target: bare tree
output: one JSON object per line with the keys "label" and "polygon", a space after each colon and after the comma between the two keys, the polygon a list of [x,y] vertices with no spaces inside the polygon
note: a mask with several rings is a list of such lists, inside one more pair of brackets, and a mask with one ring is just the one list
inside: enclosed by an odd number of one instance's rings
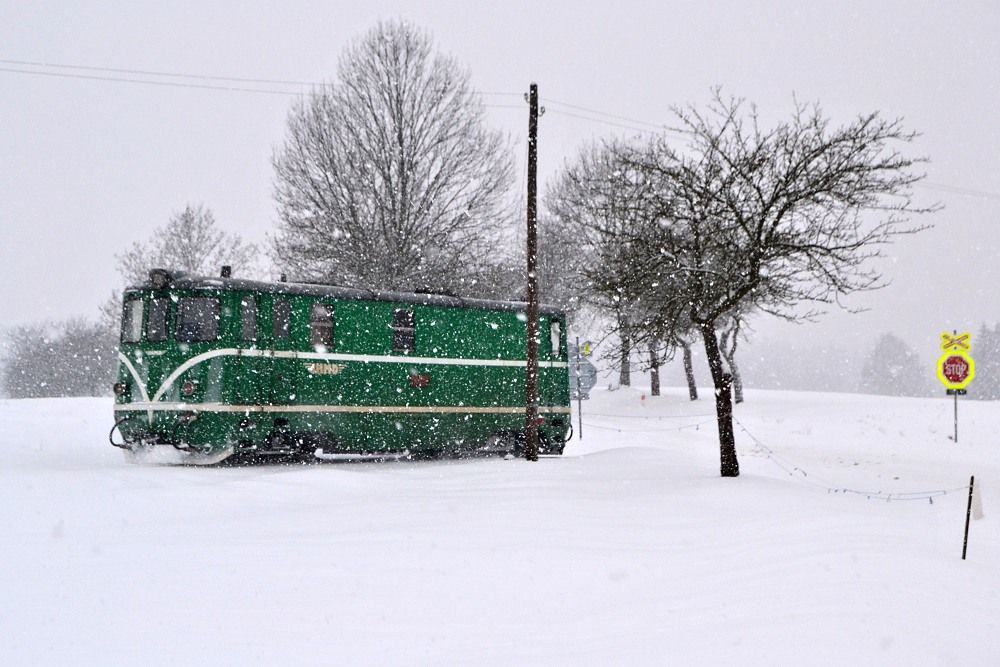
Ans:
{"label": "bare tree", "polygon": [[881,248],[903,234],[919,231],[907,222],[911,215],[935,210],[913,204],[911,186],[923,177],[912,170],[921,161],[901,155],[894,146],[910,142],[916,135],[904,130],[900,120],[884,120],[878,113],[866,114],[841,127],[833,127],[818,107],[797,105],[791,119],[766,130],[759,125],[756,109],[736,99],[725,99],[718,91],[705,113],[692,107],[675,110],[688,142],[682,151],[661,138],[628,159],[629,164],[657,181],[659,227],[646,245],[645,265],[651,267],[659,289],[650,297],[665,319],[687,317],[702,336],[715,389],[720,441],[721,475],[739,475],[732,421],[731,376],[726,370],[717,335],[722,320],[737,308],[744,312],[760,310],[791,319],[815,316],[796,309],[804,302],[831,304],[853,292],[876,289],[886,284],[878,266],[871,261],[879,257]]}
{"label": "bare tree", "polygon": [[645,346],[647,354],[646,368],[650,373],[650,396],[660,396],[661,392],[661,388],[660,367],[669,362],[674,358],[676,347],[664,345],[661,341],[655,338],[651,338],[647,342]]}
{"label": "bare tree", "polygon": [[719,342],[720,352],[725,361],[733,380],[733,396],[735,403],[742,403],[744,399],[742,376],[735,358],[739,341],[744,324],[742,313],[732,313],[722,325]]}
{"label": "bare tree", "polygon": [[114,352],[114,338],[103,325],[76,318],[60,322],[20,326],[5,333],[3,349],[4,362],[0,371],[0,385],[6,395],[15,398],[27,398],[69,396],[98,396],[110,393],[117,361]]}
{"label": "bare tree", "polygon": [[484,127],[484,108],[470,84],[470,76],[453,59],[433,52],[430,37],[405,22],[381,22],[345,52],[339,63],[337,81],[319,89],[295,105],[289,113],[285,143],[274,152],[275,192],[280,220],[272,251],[276,262],[302,278],[369,288],[449,290],[468,294],[469,280],[481,280],[478,270],[492,264],[512,218],[509,198],[514,174],[512,152],[502,134]]}
{"label": "bare tree", "polygon": [[562,229],[562,237],[575,239],[580,258],[576,269],[587,286],[581,299],[611,316],[611,333],[616,334],[619,342],[615,355],[621,387],[630,385],[631,355],[643,343],[654,340],[670,343],[670,334],[650,325],[650,320],[655,318],[644,303],[650,291],[649,277],[635,261],[639,242],[649,235],[648,226],[655,224],[655,212],[650,203],[651,193],[647,176],[623,163],[622,154],[630,150],[626,144],[613,141],[584,149],[573,163],[567,165],[557,182],[546,192],[546,204],[553,224]]}
{"label": "bare tree", "polygon": [[[218,227],[211,211],[200,204],[195,205],[187,204],[184,209],[172,215],[167,223],[153,231],[148,241],[137,241],[116,257],[118,271],[124,287],[141,283],[145,280],[151,268],[167,268],[199,275],[214,275],[224,264],[233,267],[236,274],[248,277],[260,277],[259,251],[255,245],[244,241],[238,235],[225,232]],[[109,331],[117,331],[121,312],[121,295],[119,290],[114,290],[110,298],[101,307],[101,321]]]}
{"label": "bare tree", "polygon": [[692,347],[693,341],[686,337],[679,338],[679,344],[682,348],[683,365],[685,374],[685,377],[689,393],[689,399],[692,401],[698,400],[698,393],[696,380],[693,367],[692,352]]}
{"label": "bare tree", "polygon": [[237,274],[252,275],[259,271],[257,264],[258,251],[255,245],[244,242],[238,235],[225,232],[218,227],[211,211],[200,204],[194,205],[188,204],[182,211],[175,213],[165,225],[155,230],[147,242],[136,242],[120,255],[116,255],[118,271],[126,285],[136,284],[143,281],[151,268],[162,267],[203,275],[216,274],[222,265],[233,266]]}
{"label": "bare tree", "polygon": [[[563,224],[557,217],[546,214],[539,217],[538,234],[538,253],[539,293],[542,301],[555,306],[566,312],[573,318],[588,304],[589,282],[584,271],[589,260],[588,250],[571,228]],[[524,266],[525,262],[518,262],[518,266]],[[521,285],[525,284],[522,276]]]}

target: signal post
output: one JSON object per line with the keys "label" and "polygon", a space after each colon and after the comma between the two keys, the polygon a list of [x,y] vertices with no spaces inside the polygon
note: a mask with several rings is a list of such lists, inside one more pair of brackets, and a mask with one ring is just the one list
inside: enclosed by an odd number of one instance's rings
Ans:
{"label": "signal post", "polygon": [[954,441],[958,443],[958,396],[967,394],[966,387],[975,379],[975,362],[971,355],[971,334],[967,332],[959,334],[954,330],[951,334],[945,332],[941,334],[941,349],[945,352],[938,360],[936,368],[938,378],[946,388],[946,394],[954,396]]}

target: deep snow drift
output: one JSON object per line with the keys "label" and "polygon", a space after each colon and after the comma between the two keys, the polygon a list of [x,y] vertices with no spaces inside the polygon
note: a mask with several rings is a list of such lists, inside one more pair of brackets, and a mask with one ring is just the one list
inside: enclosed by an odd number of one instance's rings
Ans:
{"label": "deep snow drift", "polygon": [[[0,576],[0,664],[757,664],[1000,665],[1000,404],[966,401],[960,404],[959,443],[952,442],[951,400],[753,391],[736,411],[741,478],[718,478],[718,451],[711,398],[689,403],[683,389],[644,399],[641,390],[595,391],[584,405],[584,439],[571,441],[566,456],[533,462],[495,459],[206,468],[130,465],[105,440],[111,421],[111,399],[0,400],[2,570]],[[973,473],[982,483],[985,518],[972,522],[968,561],[960,560],[969,479]]]}

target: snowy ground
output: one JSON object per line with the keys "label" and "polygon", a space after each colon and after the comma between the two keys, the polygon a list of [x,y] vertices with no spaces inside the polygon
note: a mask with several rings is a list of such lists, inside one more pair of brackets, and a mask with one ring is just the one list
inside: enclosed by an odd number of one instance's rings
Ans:
{"label": "snowy ground", "polygon": [[[374,664],[621,665],[627,664],[1000,665],[1000,404],[968,401],[960,404],[959,443],[951,442],[952,404],[948,399],[894,399],[847,395],[751,391],[736,413],[742,477],[721,479],[710,399],[690,403],[679,389],[655,399],[628,389],[596,392],[584,406],[584,439],[571,442],[566,456],[533,463],[517,460],[358,463],[222,468],[129,465],[105,440],[111,421],[110,399],[0,401],[1,503],[0,664],[148,665],[211,664]],[[982,480],[985,518],[972,523],[968,561],[960,559],[969,478]]]}

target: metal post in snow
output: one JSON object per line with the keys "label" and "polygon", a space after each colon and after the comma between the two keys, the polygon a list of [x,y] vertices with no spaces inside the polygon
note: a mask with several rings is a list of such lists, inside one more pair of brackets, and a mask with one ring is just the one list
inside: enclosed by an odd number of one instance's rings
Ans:
{"label": "metal post in snow", "polygon": [[[958,441],[958,390],[954,390],[954,441],[957,445]],[[953,329],[953,335],[957,337],[957,329]],[[963,560],[964,558],[964,552],[963,554]]]}
{"label": "metal post in snow", "polygon": [[954,440],[957,444],[958,440],[958,390],[955,390],[954,395]]}
{"label": "metal post in snow", "polygon": [[582,440],[582,396],[581,373],[582,360],[579,337],[577,335],[576,340],[577,359],[576,370],[576,375],[578,399],[578,427],[579,439]]}
{"label": "metal post in snow", "polygon": [[971,513],[972,508],[974,484],[975,485],[974,476],[970,477],[969,493],[966,517],[962,555],[962,559],[965,560],[967,551],[968,537]]}

